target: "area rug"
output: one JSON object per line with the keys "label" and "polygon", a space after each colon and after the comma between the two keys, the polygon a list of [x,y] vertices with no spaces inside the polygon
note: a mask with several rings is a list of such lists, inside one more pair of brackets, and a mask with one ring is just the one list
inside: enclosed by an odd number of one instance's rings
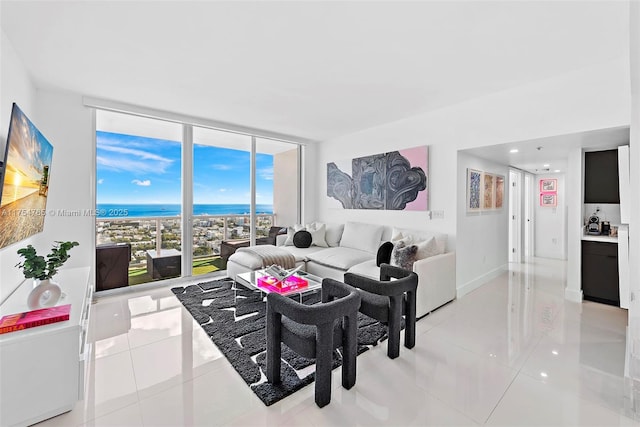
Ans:
{"label": "area rug", "polygon": [[[269,406],[314,381],[314,359],[302,358],[282,343],[282,362],[281,383],[276,385],[266,382],[266,337],[265,328],[266,304],[260,292],[249,290],[228,278],[184,287],[172,288],[173,293],[205,331],[246,383],[265,405]],[[358,322],[358,355],[387,338],[387,327],[374,319],[359,313]],[[303,304],[313,304],[320,301],[320,293],[316,292],[303,296]],[[333,369],[341,365],[340,350],[336,350],[334,354]]]}

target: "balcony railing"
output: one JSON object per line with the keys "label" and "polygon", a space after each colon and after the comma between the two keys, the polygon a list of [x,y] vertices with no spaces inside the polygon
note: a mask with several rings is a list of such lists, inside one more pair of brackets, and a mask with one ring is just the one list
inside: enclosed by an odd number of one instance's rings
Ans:
{"label": "balcony railing", "polygon": [[[145,270],[150,273],[147,263],[147,251],[159,253],[169,248],[182,252],[181,232],[182,222],[180,216],[160,217],[149,217],[101,218],[96,219],[96,241],[98,245],[113,243],[127,243],[131,245],[131,260],[129,264],[129,279],[130,285],[133,277],[144,276],[133,281],[139,283],[158,279],[145,277]],[[192,245],[194,265],[193,275],[226,268],[224,262],[215,262],[220,259],[222,243],[249,239],[251,230],[250,215],[195,215],[193,219],[193,241]],[[270,228],[274,224],[275,214],[257,214],[255,227],[257,239],[268,237]],[[211,263],[202,262],[211,259]]]}

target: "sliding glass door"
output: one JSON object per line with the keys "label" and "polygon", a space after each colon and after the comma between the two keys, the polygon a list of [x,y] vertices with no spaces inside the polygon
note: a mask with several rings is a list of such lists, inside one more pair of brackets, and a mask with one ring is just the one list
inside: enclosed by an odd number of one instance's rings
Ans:
{"label": "sliding glass door", "polygon": [[96,201],[97,287],[99,291],[122,286],[121,277],[126,273],[129,285],[180,276],[181,228],[181,179],[182,167],[181,150],[182,128],[179,124],[135,116],[102,111],[98,111],[96,117]]}

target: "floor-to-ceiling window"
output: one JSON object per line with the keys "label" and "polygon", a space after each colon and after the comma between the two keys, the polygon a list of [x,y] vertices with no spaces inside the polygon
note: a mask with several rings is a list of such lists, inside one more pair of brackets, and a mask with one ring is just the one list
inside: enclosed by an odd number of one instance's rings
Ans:
{"label": "floor-to-ceiling window", "polygon": [[[273,243],[277,227],[297,223],[299,213],[300,173],[299,145],[255,136],[107,111],[96,110],[96,236],[98,256],[96,267],[98,290],[123,286],[123,259],[130,261],[126,267],[126,283],[130,285],[174,277],[201,275],[225,269],[227,259],[237,248],[248,245]],[[99,282],[106,282],[111,282],[101,288]]]}

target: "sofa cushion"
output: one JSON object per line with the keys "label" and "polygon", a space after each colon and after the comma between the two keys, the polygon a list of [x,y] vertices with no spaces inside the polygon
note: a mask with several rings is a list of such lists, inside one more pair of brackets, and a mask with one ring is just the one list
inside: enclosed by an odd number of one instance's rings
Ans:
{"label": "sofa cushion", "polygon": [[375,262],[375,257],[371,253],[347,247],[336,247],[332,248],[324,249],[308,254],[307,259],[316,263],[344,271],[346,271],[351,267],[362,262],[373,259]]}
{"label": "sofa cushion", "polygon": [[314,246],[325,247],[329,247],[325,239],[326,228],[325,224],[315,222],[306,226],[306,230],[311,234],[312,240],[311,245]]}
{"label": "sofa cushion", "polygon": [[375,280],[379,280],[380,276],[380,267],[376,265],[376,260],[368,260],[361,263],[355,265],[348,269],[348,272],[351,273],[371,278]]}
{"label": "sofa cushion", "polygon": [[340,245],[340,243],[344,229],[344,224],[335,224],[327,223],[326,228],[325,239],[329,247],[336,247]]}
{"label": "sofa cushion", "polygon": [[448,237],[447,234],[438,232],[423,230],[416,230],[393,227],[391,234],[391,240],[393,241],[403,239],[411,236],[413,243],[429,240],[434,236],[437,246],[438,254],[446,253],[446,246]]}
{"label": "sofa cushion", "polygon": [[383,226],[357,222],[346,222],[340,243],[340,247],[350,248],[368,252],[371,254],[375,255],[380,244],[383,231]]}
{"label": "sofa cushion", "polygon": [[311,246],[308,248],[297,248],[294,246],[281,247],[294,255],[296,262],[306,262],[309,254],[320,251],[325,250],[325,248],[315,246]]}

